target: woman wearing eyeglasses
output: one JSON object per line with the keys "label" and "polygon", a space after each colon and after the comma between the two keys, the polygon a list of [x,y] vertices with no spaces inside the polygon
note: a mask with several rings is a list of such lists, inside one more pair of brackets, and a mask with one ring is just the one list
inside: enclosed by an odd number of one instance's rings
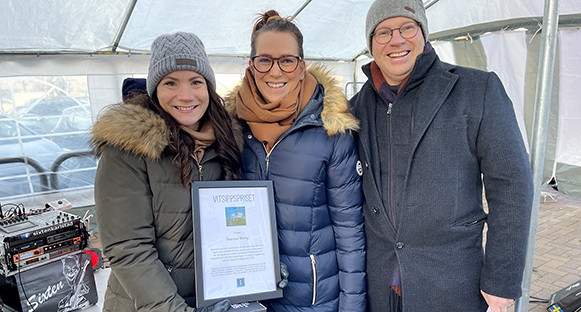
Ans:
{"label": "woman wearing eyeglasses", "polygon": [[307,69],[303,59],[302,34],[290,18],[281,18],[276,11],[269,11],[259,16],[254,27],[251,40],[251,59],[241,86],[233,92],[227,100],[228,110],[241,121],[245,140],[243,155],[243,177],[252,180],[272,180],[274,184],[280,258],[288,267],[289,275],[283,298],[268,301],[268,311],[365,311],[365,241],[361,209],[362,197],[360,178],[361,169],[351,131],[358,130],[358,120],[350,113],[345,96],[328,71],[317,65]]}

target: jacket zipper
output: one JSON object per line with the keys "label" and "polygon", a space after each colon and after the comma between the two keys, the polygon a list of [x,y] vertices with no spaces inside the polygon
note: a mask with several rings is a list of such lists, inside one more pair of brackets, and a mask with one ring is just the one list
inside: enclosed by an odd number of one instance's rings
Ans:
{"label": "jacket zipper", "polygon": [[312,268],[313,276],[313,290],[312,305],[315,305],[316,298],[316,294],[317,278],[315,263],[316,264],[315,258],[313,254],[310,255]]}
{"label": "jacket zipper", "polygon": [[[388,108],[386,116],[387,120],[387,139],[388,173],[388,184],[387,188],[388,190],[386,207],[388,218],[393,230],[397,231],[395,219],[395,214],[393,205],[392,174],[392,156],[392,148],[391,140],[392,142],[391,123],[392,110],[395,100],[392,102],[387,102],[384,98],[380,96],[381,99],[386,103]],[[380,94],[378,88],[377,90],[373,84],[371,85],[377,94]],[[395,96],[397,100],[399,94]]]}
{"label": "jacket zipper", "polygon": [[266,163],[266,168],[265,177],[268,176],[269,166],[270,156],[274,149],[288,134],[283,137],[280,138],[273,146],[270,151],[267,151],[266,145],[263,142],[262,145],[266,153],[265,161]]}
{"label": "jacket zipper", "polygon": [[191,156],[194,163],[198,168],[199,175],[198,180],[200,181],[204,180],[201,178],[203,178],[202,163],[198,164],[196,160],[193,156],[192,154]]}
{"label": "jacket zipper", "polygon": [[392,136],[391,117],[393,102],[388,103],[387,118],[387,147],[388,175],[387,179],[388,183],[387,189],[388,193],[388,206],[387,208],[389,217],[392,223],[394,229],[397,229],[396,225],[395,214],[395,207],[393,207],[393,194],[392,171]]}
{"label": "jacket zipper", "polygon": [[[271,152],[266,152],[266,158],[265,156],[266,168],[266,173],[268,173],[269,168],[269,164],[270,154],[272,151],[272,150],[271,148]],[[265,147],[263,143],[263,147],[265,148],[265,152],[266,150],[266,145]],[[274,149],[274,146],[273,147]]]}
{"label": "jacket zipper", "polygon": [[487,218],[486,217],[479,220],[477,220],[463,224],[463,226],[468,227],[484,222],[486,222]]}
{"label": "jacket zipper", "polygon": [[[287,130],[287,133],[280,137],[277,141],[273,146],[270,151],[271,152],[267,151],[266,145],[262,142],[261,143],[266,153],[266,155],[265,159],[266,165],[264,177],[265,179],[268,175],[269,167],[270,156],[273,151],[278,144],[285,138],[290,135],[291,132],[295,132],[292,129],[289,133]],[[255,154],[257,154],[256,151]]]}

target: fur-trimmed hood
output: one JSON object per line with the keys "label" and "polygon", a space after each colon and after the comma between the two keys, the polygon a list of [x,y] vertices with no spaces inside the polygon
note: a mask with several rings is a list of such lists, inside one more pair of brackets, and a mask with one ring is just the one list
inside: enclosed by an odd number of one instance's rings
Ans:
{"label": "fur-trimmed hood", "polygon": [[129,151],[141,157],[145,157],[154,160],[159,159],[165,148],[169,145],[170,139],[170,132],[164,120],[156,113],[144,107],[138,105],[126,104],[117,104],[111,106],[99,119],[93,126],[91,130],[92,137],[90,142],[97,155],[101,155],[107,146],[112,146],[124,150]]}
{"label": "fur-trimmed hood", "polygon": [[[359,122],[352,114],[346,98],[340,86],[337,85],[337,82],[328,69],[324,65],[318,64],[308,66],[307,71],[312,74],[323,87],[325,92],[323,103],[323,110],[321,114],[321,118],[325,129],[330,137],[331,136],[349,131],[357,131],[359,128]],[[226,109],[233,117],[237,118],[236,95],[241,85],[237,85],[225,99]]]}

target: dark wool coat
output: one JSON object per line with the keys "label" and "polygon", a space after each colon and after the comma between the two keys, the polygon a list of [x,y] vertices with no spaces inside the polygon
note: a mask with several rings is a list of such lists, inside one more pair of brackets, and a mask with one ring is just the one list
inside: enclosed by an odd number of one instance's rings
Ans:
{"label": "dark wool coat", "polygon": [[[376,112],[380,105],[388,105],[379,95],[372,82],[369,63],[362,68],[370,79],[350,102],[361,125],[357,140],[363,168],[364,211],[367,246],[368,305],[370,311],[386,311],[389,280],[395,264],[400,267],[403,298],[403,312],[431,311],[486,311],[486,304],[479,291],[506,298],[516,298],[520,296],[533,194],[531,170],[512,104],[496,74],[442,63],[433,50],[419,55],[410,77],[393,102],[391,115],[382,114],[378,118],[389,118],[391,127],[387,131],[375,128]],[[389,140],[392,158],[387,161],[391,178],[389,190],[380,188],[378,140]],[[484,222],[489,224],[485,255],[482,246]],[[484,213],[482,201],[483,184],[490,213]],[[390,191],[391,203],[383,202],[381,193]],[[391,222],[387,215],[388,203],[393,210],[395,223]]]}
{"label": "dark wool coat", "polygon": [[[267,153],[261,142],[254,137],[248,126],[243,130],[245,141],[243,156],[243,178],[254,180],[269,179],[274,183],[280,258],[289,268],[289,284],[283,291],[284,298],[268,302],[268,311],[365,311],[365,241],[361,208],[362,195],[360,178],[356,169],[358,158],[355,143],[350,131],[357,129],[358,122],[349,111],[348,104],[340,88],[334,85],[333,79],[321,68],[310,67],[309,71],[313,74],[319,83],[313,96],[290,129],[280,137],[271,152]],[[235,114],[235,90],[227,101],[228,110]]]}
{"label": "dark wool coat", "polygon": [[[104,311],[118,312],[139,311],[194,311],[195,301],[193,228],[191,194],[190,188],[182,186],[179,168],[163,150],[169,145],[169,131],[164,121],[155,113],[139,106],[124,104],[109,109],[92,128],[92,143],[101,155],[95,181],[95,203],[100,237],[105,255],[110,261],[111,271],[105,296]],[[220,178],[222,170],[215,151],[211,146],[205,153],[201,162],[201,171],[194,170],[194,180],[200,180],[200,171],[204,180],[216,180]]]}

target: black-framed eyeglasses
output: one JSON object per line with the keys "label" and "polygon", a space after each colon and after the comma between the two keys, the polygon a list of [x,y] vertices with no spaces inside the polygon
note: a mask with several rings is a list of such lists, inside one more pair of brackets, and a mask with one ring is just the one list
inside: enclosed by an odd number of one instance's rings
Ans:
{"label": "black-framed eyeglasses", "polygon": [[398,30],[401,36],[405,39],[410,39],[414,38],[417,34],[421,24],[414,22],[408,22],[397,28],[391,29],[386,27],[384,28],[377,29],[372,35],[375,41],[379,44],[386,44],[390,42],[393,37],[393,32]]}
{"label": "black-framed eyeglasses", "polygon": [[278,58],[273,58],[269,56],[265,55],[259,55],[251,58],[252,63],[255,70],[261,73],[265,73],[270,71],[273,67],[275,60],[278,64],[280,70],[286,73],[290,73],[296,70],[301,59],[299,56],[289,55],[284,55]]}

